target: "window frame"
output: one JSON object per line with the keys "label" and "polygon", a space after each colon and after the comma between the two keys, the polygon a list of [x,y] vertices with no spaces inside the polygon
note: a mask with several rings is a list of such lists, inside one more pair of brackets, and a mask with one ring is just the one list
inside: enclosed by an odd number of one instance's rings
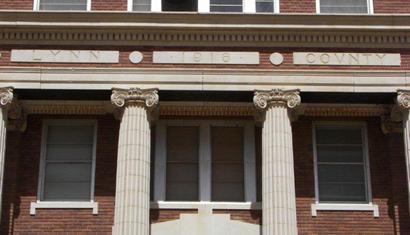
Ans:
{"label": "window frame", "polygon": [[[247,13],[268,14],[275,14],[280,13],[280,0],[273,0],[274,10],[273,12],[256,12],[256,0],[242,0],[242,6],[243,8],[242,12],[232,12],[235,13]],[[196,12],[203,13],[232,13],[230,12],[211,12],[210,9],[210,0],[196,0],[198,1],[197,5],[198,9]],[[162,12],[162,0],[151,0],[151,12]],[[133,2],[136,0],[127,0],[127,11],[133,11]]]}
{"label": "window frame", "polygon": [[319,14],[374,14],[374,7],[373,0],[367,0],[368,12],[366,13],[321,13],[320,10],[321,6],[320,8],[320,1],[322,0],[316,0],[316,13]]}
{"label": "window frame", "polygon": [[[97,131],[98,129],[97,120],[75,119],[49,119],[43,120],[41,140],[41,149],[40,156],[39,173],[38,180],[37,197],[37,201],[31,203],[30,213],[33,215],[35,212],[36,208],[93,208],[93,214],[98,214],[98,203],[95,202],[95,181],[96,161],[97,139]],[[93,137],[93,147],[92,154],[91,173],[90,196],[89,200],[79,201],[69,201],[65,200],[59,201],[51,201],[43,199],[44,189],[45,176],[46,156],[47,137],[48,131],[48,127],[52,125],[77,126],[86,125],[91,124],[94,128]]]}
{"label": "window frame", "polygon": [[[40,1],[42,0],[34,0],[33,5],[33,11],[67,11],[65,10],[40,10]],[[81,12],[84,11],[91,11],[91,0],[85,0],[87,1],[87,5],[86,10],[81,10]]]}
{"label": "window frame", "polygon": [[[255,207],[256,199],[256,166],[255,161],[256,157],[255,150],[255,123],[252,121],[232,121],[210,120],[159,120],[156,125],[155,130],[155,160],[154,173],[155,175],[153,191],[154,197],[151,203],[154,208],[196,208],[200,205],[204,204],[215,206],[218,208],[246,208]],[[198,194],[199,196],[198,201],[166,201],[166,132],[167,126],[199,126],[199,180],[198,185],[199,189]],[[212,172],[211,139],[211,126],[222,126],[227,127],[231,126],[244,128],[244,189],[244,202],[233,202],[229,201],[225,202],[215,201],[211,201],[212,193]]]}
{"label": "window frame", "polygon": [[[373,204],[372,190],[371,183],[371,174],[370,169],[369,154],[368,135],[366,122],[348,122],[326,121],[321,121],[317,122],[312,122],[312,137],[314,169],[315,203],[311,207],[312,216],[317,216],[317,210],[358,211],[373,211],[374,217],[379,217],[379,213],[378,206]],[[324,127],[333,127],[338,128],[351,127],[360,128],[362,137],[363,157],[363,162],[365,177],[365,184],[366,196],[367,202],[355,202],[351,201],[341,202],[319,202],[319,190],[318,167],[317,152],[316,133],[317,127]]]}

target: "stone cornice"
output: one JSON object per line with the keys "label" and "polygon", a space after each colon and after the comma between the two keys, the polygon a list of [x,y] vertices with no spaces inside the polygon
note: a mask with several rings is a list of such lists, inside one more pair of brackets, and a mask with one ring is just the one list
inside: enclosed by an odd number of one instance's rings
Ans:
{"label": "stone cornice", "polygon": [[0,44],[17,45],[30,43],[30,45],[82,45],[102,45],[179,46],[202,46],[257,47],[281,46],[304,47],[383,48],[410,48],[410,15],[341,15],[287,14],[274,15],[262,14],[230,14],[164,13],[95,12],[58,12],[0,11]]}
{"label": "stone cornice", "polygon": [[113,113],[114,109],[109,101],[57,101],[35,100],[22,100],[21,103],[23,110],[28,114],[39,114],[62,115],[104,115],[108,113]]}
{"label": "stone cornice", "polygon": [[389,115],[391,109],[390,105],[365,104],[303,104],[302,107],[302,112],[304,116],[309,116],[313,117],[317,116],[324,117],[373,117]]}

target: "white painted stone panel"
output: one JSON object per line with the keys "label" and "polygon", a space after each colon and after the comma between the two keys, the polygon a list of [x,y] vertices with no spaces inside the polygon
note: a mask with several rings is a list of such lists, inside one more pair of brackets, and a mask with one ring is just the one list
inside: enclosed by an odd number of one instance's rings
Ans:
{"label": "white painted stone panel", "polygon": [[401,66],[401,54],[372,53],[331,53],[309,52],[294,52],[293,55],[294,64],[299,65],[323,65],[356,66]]}
{"label": "white painted stone panel", "polygon": [[214,52],[192,51],[153,51],[153,63],[156,64],[259,64],[260,62],[259,56],[259,52]]}
{"label": "white painted stone panel", "polygon": [[80,50],[11,50],[11,62],[20,62],[43,63],[119,63],[119,51],[102,51]]}
{"label": "white painted stone panel", "polygon": [[181,214],[180,219],[175,220],[166,222],[151,224],[151,235],[260,235],[261,233],[260,225],[252,224],[239,221],[231,220],[229,214],[214,214],[205,212],[200,210],[199,214]]}

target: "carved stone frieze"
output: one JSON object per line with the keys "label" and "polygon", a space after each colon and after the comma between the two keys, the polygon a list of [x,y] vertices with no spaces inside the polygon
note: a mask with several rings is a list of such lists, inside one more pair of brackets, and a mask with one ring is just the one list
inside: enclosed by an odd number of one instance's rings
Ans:
{"label": "carved stone frieze", "polygon": [[158,90],[156,89],[142,89],[138,88],[124,89],[113,88],[112,91],[111,100],[112,104],[118,108],[121,108],[129,104],[144,104],[148,109],[152,109],[156,107],[158,105],[159,101]]}
{"label": "carved stone frieze", "polygon": [[271,105],[284,105],[290,109],[292,109],[300,105],[301,103],[301,99],[299,95],[299,90],[289,90],[273,89],[269,91],[255,91],[253,100],[255,107],[259,109],[260,110],[264,110],[270,106]]}

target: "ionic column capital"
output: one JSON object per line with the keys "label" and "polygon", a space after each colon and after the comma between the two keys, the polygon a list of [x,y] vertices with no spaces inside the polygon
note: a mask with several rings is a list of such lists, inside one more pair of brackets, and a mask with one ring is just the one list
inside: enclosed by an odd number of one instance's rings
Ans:
{"label": "ionic column capital", "polygon": [[397,99],[396,101],[398,105],[401,109],[410,109],[410,90],[398,90],[397,93]]}
{"label": "ionic column capital", "polygon": [[2,87],[4,88],[0,88],[0,107],[2,108],[7,106],[12,103],[14,97],[13,92],[13,88],[11,87]]}
{"label": "ionic column capital", "polygon": [[112,90],[111,101],[113,105],[119,108],[121,108],[130,104],[137,104],[144,105],[146,108],[151,109],[155,108],[158,105],[159,101],[158,90],[156,89],[145,89],[135,88],[125,89],[113,88]]}
{"label": "ionic column capital", "polygon": [[265,110],[271,106],[272,105],[281,105],[285,106],[290,109],[292,109],[300,105],[301,103],[300,91],[298,90],[291,90],[271,89],[273,90],[265,91],[255,91],[253,101],[255,106],[260,110]]}

